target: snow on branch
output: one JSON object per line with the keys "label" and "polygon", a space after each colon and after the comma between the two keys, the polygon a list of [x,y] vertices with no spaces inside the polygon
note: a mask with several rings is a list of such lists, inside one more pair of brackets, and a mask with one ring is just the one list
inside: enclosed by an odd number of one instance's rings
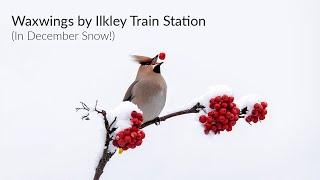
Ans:
{"label": "snow on branch", "polygon": [[112,142],[113,137],[112,135],[116,128],[111,128],[116,121],[116,118],[114,119],[110,125],[109,126],[109,122],[107,118],[107,114],[105,110],[99,110],[97,109],[97,105],[98,101],[97,100],[95,106],[93,109],[88,107],[85,103],[81,102],[80,102],[82,106],[81,108],[76,108],[76,111],[83,110],[88,112],[80,119],[90,120],[89,116],[90,114],[90,112],[97,112],[97,113],[102,115],[104,122],[106,131],[105,146],[104,151],[103,149],[103,154],[96,169],[95,175],[93,180],[99,180],[101,175],[102,175],[104,168],[107,163],[115,153],[117,151],[110,151],[109,147],[111,140]]}

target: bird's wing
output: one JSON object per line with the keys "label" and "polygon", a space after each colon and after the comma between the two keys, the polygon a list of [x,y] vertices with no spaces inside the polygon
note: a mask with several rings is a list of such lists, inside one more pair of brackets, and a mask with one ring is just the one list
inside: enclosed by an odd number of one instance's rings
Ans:
{"label": "bird's wing", "polygon": [[131,101],[133,98],[133,94],[132,90],[134,86],[138,83],[138,81],[134,81],[129,87],[127,90],[127,91],[123,99],[123,101]]}

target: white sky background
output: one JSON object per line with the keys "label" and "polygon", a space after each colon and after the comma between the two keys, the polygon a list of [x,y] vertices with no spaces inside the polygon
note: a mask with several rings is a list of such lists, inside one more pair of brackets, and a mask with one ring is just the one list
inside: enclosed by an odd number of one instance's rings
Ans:
{"label": "white sky background", "polygon": [[[100,105],[109,109],[117,105],[122,99],[127,88],[133,80],[138,66],[129,60],[128,55],[135,54],[153,56],[162,51],[167,52],[167,58],[162,67],[162,73],[168,83],[168,94],[166,106],[163,113],[184,104],[205,92],[208,85],[226,84],[232,87],[237,98],[250,93],[258,93],[268,98],[269,112],[265,121],[251,126],[242,121],[235,126],[232,132],[213,137],[205,136],[192,117],[185,116],[170,120],[160,125],[145,128],[146,138],[141,147],[114,156],[105,169],[102,179],[133,179],[148,180],[201,179],[205,180],[214,179],[268,180],[273,179],[306,179],[315,180],[320,178],[319,170],[320,152],[319,86],[320,33],[320,2],[315,0],[225,1],[210,1],[176,2],[164,0],[155,2],[147,1],[112,2],[108,1],[58,1],[18,1],[0,2],[0,43],[0,180],[86,180],[92,178],[95,167],[100,124],[94,121],[80,121],[81,113],[76,113],[74,108],[79,106],[79,101],[94,103],[97,98]],[[55,41],[41,42],[29,41],[13,42],[9,39],[13,30],[32,30],[42,32],[61,32],[61,28],[22,28],[13,26],[10,15],[25,15],[41,18],[45,18],[50,16],[72,18],[77,16],[92,17],[109,14],[123,18],[133,15],[160,17],[167,14],[181,17],[185,15],[206,19],[206,27],[129,27],[113,29],[116,34],[115,42],[85,41]],[[73,26],[64,31],[77,33],[86,29]],[[101,33],[105,29],[92,27],[88,31]]]}

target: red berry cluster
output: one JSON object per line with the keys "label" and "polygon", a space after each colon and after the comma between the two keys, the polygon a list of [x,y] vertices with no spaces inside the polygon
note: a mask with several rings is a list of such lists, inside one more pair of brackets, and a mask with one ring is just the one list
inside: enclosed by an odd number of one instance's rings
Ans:
{"label": "red berry cluster", "polygon": [[218,96],[214,98],[210,99],[210,108],[213,110],[209,112],[207,116],[203,115],[199,117],[199,121],[204,124],[205,130],[204,129],[205,134],[209,134],[210,130],[214,132],[216,134],[221,132],[219,131],[231,131],[233,126],[237,123],[236,122],[239,118],[240,109],[237,107],[235,103],[233,103],[234,99],[234,97],[226,95],[222,95],[224,96]]}
{"label": "red berry cluster", "polygon": [[139,128],[141,125],[143,121],[143,117],[142,114],[135,111],[134,110],[131,114],[131,125],[133,125],[129,128],[127,128],[117,133],[117,134],[114,140],[113,139],[113,144],[114,146],[122,148],[124,150],[126,150],[130,148],[133,149],[137,146],[140,146],[142,143],[142,139],[146,138],[145,137],[145,133],[141,130]]}
{"label": "red berry cluster", "polygon": [[267,115],[267,109],[266,109],[268,105],[267,102],[260,102],[262,103],[258,103],[254,104],[253,110],[252,110],[250,115],[249,115],[245,118],[246,122],[251,123],[249,122],[257,123],[259,119],[260,120],[264,120],[265,118],[266,113]]}

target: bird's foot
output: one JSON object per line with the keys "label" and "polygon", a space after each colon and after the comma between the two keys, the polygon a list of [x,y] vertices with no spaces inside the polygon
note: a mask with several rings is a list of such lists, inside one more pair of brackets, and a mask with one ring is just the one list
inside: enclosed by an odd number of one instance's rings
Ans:
{"label": "bird's foot", "polygon": [[155,124],[157,125],[161,125],[160,124],[161,121],[159,117],[158,117],[153,120],[155,120]]}

